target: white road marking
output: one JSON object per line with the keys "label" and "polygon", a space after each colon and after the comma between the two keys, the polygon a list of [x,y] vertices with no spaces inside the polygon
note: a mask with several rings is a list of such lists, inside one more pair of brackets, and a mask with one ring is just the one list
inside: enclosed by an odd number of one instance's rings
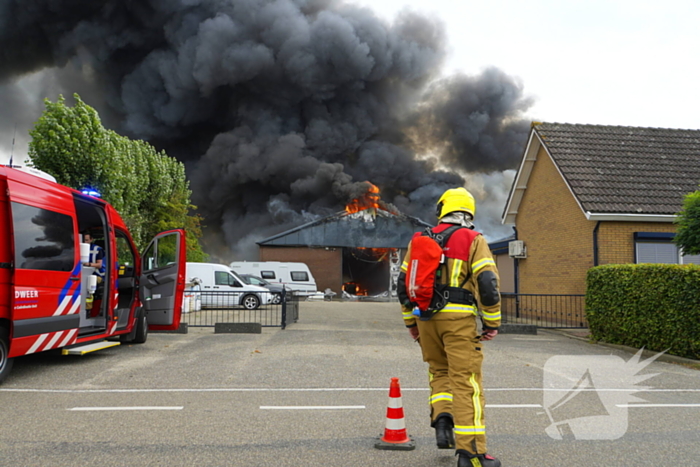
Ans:
{"label": "white road marking", "polygon": [[540,404],[486,404],[486,408],[540,408],[543,406]]}
{"label": "white road marking", "polygon": [[[264,393],[287,392],[291,393],[318,392],[388,392],[388,388],[198,388],[146,389],[32,389],[28,388],[22,389],[0,388],[0,392],[29,393],[78,394],[108,393],[115,394],[125,393],[129,394],[140,393]],[[610,388],[585,388],[580,391],[599,392],[654,393],[699,393],[700,389],[690,388],[666,389]],[[183,406],[171,407],[147,406],[145,407],[77,407],[66,409],[72,411],[111,411],[144,410],[183,410]],[[263,410],[346,410],[365,409],[365,406],[259,406]],[[641,403],[639,404],[619,404],[615,406],[622,408],[691,408],[700,407],[700,403],[671,403],[667,404]],[[571,389],[557,388],[486,388],[486,392],[569,392]],[[489,408],[541,408],[542,404],[485,404]],[[430,388],[402,388],[403,392],[428,392]]]}
{"label": "white road marking", "polygon": [[265,410],[335,410],[358,409],[364,409],[367,407],[363,406],[260,406],[260,409]]}
{"label": "white road marking", "polygon": [[658,404],[650,403],[648,404],[616,404],[616,407],[625,408],[638,408],[668,407],[700,407],[700,404]]}
{"label": "white road marking", "polygon": [[77,407],[66,409],[72,411],[137,411],[160,410],[181,410],[185,407],[181,406],[174,406],[170,407],[164,406],[145,406],[139,407],[136,406],[132,407]]}
{"label": "white road marking", "polygon": [[[189,393],[265,392],[352,392],[379,391],[388,393],[388,387],[382,388],[359,388],[354,388],[199,388],[145,389],[58,389],[0,388],[0,392],[27,393],[73,393],[77,394],[90,393]],[[580,391],[607,392],[680,393],[684,392],[693,393],[700,392],[700,388],[660,389],[642,389],[634,388],[585,388]],[[557,388],[490,388],[486,387],[484,392],[569,392],[571,389]],[[419,388],[401,388],[401,392],[429,392],[429,387]]]}
{"label": "white road marking", "polygon": [[[648,393],[674,393],[687,392],[691,393],[700,392],[700,388],[689,388],[669,389],[657,388],[644,389],[637,387],[633,387],[631,388],[587,388],[577,389],[577,391],[586,392],[624,392],[635,393],[639,392]],[[498,392],[519,391],[526,392],[530,391],[553,392],[568,392],[572,389],[556,388],[485,388],[485,392]]]}
{"label": "white road marking", "polygon": [[[219,392],[223,393],[238,392],[317,392],[374,391],[389,392],[389,387],[382,388],[195,388],[133,389],[29,389],[31,388],[20,389],[0,388],[0,392],[39,393],[74,393],[78,394],[83,393],[215,393]],[[401,390],[405,392],[416,391],[429,391],[429,388],[402,388]]]}

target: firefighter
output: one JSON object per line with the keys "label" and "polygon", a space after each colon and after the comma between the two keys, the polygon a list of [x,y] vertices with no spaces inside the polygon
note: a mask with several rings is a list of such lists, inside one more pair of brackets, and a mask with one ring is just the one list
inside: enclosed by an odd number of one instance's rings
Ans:
{"label": "firefighter", "polygon": [[90,250],[89,261],[82,265],[95,268],[93,275],[96,275],[98,284],[103,283],[106,271],[105,260],[105,254],[103,248],[95,244],[93,234],[89,231],[83,231],[83,242],[90,244]]}
{"label": "firefighter", "polygon": [[[428,319],[416,317],[412,303],[406,300],[405,281],[411,254],[410,244],[402,265],[398,285],[404,321],[411,337],[420,344],[424,361],[429,364],[431,425],[435,430],[438,448],[455,450],[459,456],[458,467],[501,467],[500,460],[488,455],[484,421],[484,396],[482,382],[482,342],[496,337],[500,323],[500,300],[498,272],[485,238],[473,229],[473,221],[476,209],[473,196],[464,188],[448,189],[440,198],[437,204],[438,226],[432,229],[434,233],[441,233],[453,225],[466,227],[452,232],[444,246],[445,262],[439,267],[436,282],[447,286],[451,293],[447,305]],[[483,333],[479,333],[477,323],[477,302],[479,306]]]}

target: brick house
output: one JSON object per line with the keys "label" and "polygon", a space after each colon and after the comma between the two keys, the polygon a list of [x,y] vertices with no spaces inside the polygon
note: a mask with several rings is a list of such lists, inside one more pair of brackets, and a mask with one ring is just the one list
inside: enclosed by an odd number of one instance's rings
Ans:
{"label": "brick house", "polygon": [[[672,241],[676,230],[673,223],[687,193],[697,190],[700,179],[700,130],[687,130],[548,123],[533,123],[529,139],[503,212],[502,223],[514,225],[516,243],[511,246],[511,256],[517,253],[513,268],[515,291],[522,294],[584,294],[587,269],[596,265],[630,263],[699,263],[699,256],[682,256]],[[499,258],[508,252],[502,248],[494,252]]]}

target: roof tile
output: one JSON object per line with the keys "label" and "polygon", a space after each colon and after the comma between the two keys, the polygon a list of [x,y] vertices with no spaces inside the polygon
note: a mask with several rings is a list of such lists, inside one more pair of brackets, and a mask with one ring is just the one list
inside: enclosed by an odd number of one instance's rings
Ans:
{"label": "roof tile", "polygon": [[681,210],[685,195],[698,189],[700,178],[700,130],[691,130],[549,123],[541,123],[534,126],[536,132],[545,144],[554,161],[585,210],[596,213],[675,214]]}

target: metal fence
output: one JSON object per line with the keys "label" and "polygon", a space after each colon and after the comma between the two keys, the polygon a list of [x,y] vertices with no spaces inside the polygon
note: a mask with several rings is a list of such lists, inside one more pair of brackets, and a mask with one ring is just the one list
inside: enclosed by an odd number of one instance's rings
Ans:
{"label": "metal fence", "polygon": [[588,324],[585,317],[585,295],[563,295],[521,294],[501,293],[501,300],[502,322],[512,324],[533,324],[545,328],[587,328]]}
{"label": "metal fence", "polygon": [[181,321],[191,327],[213,327],[218,323],[259,323],[264,327],[280,327],[284,330],[288,324],[297,322],[299,315],[299,296],[283,292],[280,300],[275,303],[268,297],[260,297],[260,303],[256,307],[254,301],[246,300],[239,293],[229,292],[186,291]]}

